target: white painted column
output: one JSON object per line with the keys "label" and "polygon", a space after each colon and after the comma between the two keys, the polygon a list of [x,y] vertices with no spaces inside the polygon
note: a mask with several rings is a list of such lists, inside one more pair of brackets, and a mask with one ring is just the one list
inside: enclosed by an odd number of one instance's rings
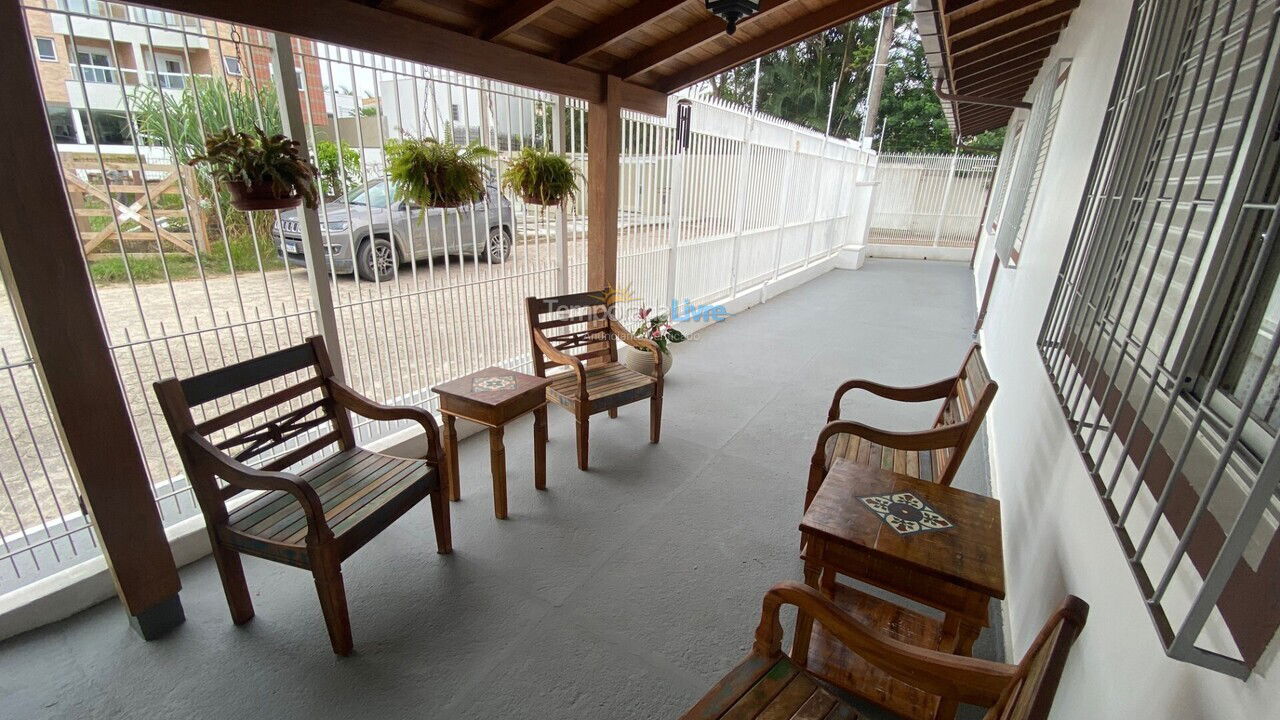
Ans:
{"label": "white painted column", "polygon": [[[555,246],[558,266],[557,281],[559,294],[567,294],[569,290],[569,261],[567,247],[568,230],[567,215],[568,200],[561,202],[557,209],[556,241]],[[563,96],[557,94],[553,109],[552,137],[553,151],[561,155],[565,155],[563,120],[565,105]]]}
{"label": "white painted column", "polygon": [[[308,208],[304,205],[299,207],[298,214],[303,243],[305,265],[312,304],[317,314],[320,331],[333,364],[335,374],[341,381],[344,377],[340,337],[334,309],[326,252],[317,209]],[[288,34],[272,33],[272,48],[274,75],[273,80],[281,111],[282,133],[301,144],[300,153],[304,156],[310,156],[306,128],[308,118],[302,107],[290,38]]]}

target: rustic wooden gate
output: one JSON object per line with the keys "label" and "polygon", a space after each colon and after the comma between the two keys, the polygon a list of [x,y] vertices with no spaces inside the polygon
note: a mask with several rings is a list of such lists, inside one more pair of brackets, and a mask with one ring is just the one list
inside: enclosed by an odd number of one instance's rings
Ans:
{"label": "rustic wooden gate", "polygon": [[[191,254],[208,250],[207,232],[195,173],[190,167],[142,162],[132,155],[101,155],[82,153],[63,153],[61,157],[67,191],[76,216],[84,254],[90,260],[113,256],[116,252],[100,252],[99,247],[110,239],[122,243],[130,255],[157,255],[161,252],[180,252]],[[93,218],[110,218],[104,226],[98,227]],[[178,220],[179,228],[171,227],[171,217]],[[179,199],[175,207],[170,197]]]}

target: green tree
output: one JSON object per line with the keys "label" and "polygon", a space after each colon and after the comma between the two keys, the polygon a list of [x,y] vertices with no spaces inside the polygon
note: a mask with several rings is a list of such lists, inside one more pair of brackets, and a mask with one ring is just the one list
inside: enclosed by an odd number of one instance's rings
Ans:
{"label": "green tree", "polygon": [[[872,13],[762,57],[757,106],[761,111],[821,132],[825,130],[833,89],[836,95],[831,118],[831,134],[836,137],[855,139],[861,136],[879,21],[879,15]],[[910,9],[900,2],[894,44],[890,52],[880,112],[884,125],[870,132],[884,152],[952,152],[955,144],[932,86],[933,80]],[[711,79],[712,92],[719,98],[750,105],[756,66],[753,61]],[[1003,129],[966,140],[966,147],[998,152],[1003,138]]]}
{"label": "green tree", "polygon": [[204,137],[229,126],[241,131],[259,127],[270,136],[281,132],[280,113],[274,88],[266,87],[240,89],[228,86],[219,79],[194,77],[188,79],[189,85],[182,93],[176,95],[148,85],[140,85],[134,91],[130,100],[138,131],[147,144],[168,147],[177,162],[184,163],[204,152]]}
{"label": "green tree", "polygon": [[324,194],[330,198],[339,196],[359,185],[361,180],[360,154],[345,141],[341,141],[341,154],[335,142],[322,140],[316,143],[316,166],[319,171]]}

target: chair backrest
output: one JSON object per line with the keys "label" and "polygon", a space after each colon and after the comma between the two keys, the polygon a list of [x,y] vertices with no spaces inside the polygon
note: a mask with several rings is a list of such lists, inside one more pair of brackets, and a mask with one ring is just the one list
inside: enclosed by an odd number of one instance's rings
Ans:
{"label": "chair backrest", "polygon": [[[181,437],[193,429],[238,462],[272,471],[281,470],[336,445],[344,450],[354,446],[354,437],[347,412],[333,401],[328,383],[334,374],[321,337],[311,337],[307,342],[178,381],[172,377],[154,384],[158,400],[176,442],[192,487],[205,512],[217,512],[225,500],[240,491],[234,487],[218,488],[215,478],[193,466]],[[193,411],[199,412],[205,419],[197,423]]]}
{"label": "chair backrest", "polygon": [[992,380],[978,344],[973,344],[967,354],[956,377],[955,385],[947,396],[935,421],[934,427],[957,424],[967,425],[966,432],[957,446],[936,451],[934,460],[940,482],[948,485],[956,469],[954,465],[962,460],[972,440],[976,435],[998,388],[998,384]]}
{"label": "chair backrest", "polygon": [[1018,666],[1017,674],[996,705],[990,708],[983,720],[1043,720],[1048,717],[1070,648],[1086,622],[1089,605],[1078,597],[1068,595],[1062,606],[1050,617]]}
{"label": "chair backrest", "polygon": [[609,322],[612,305],[609,292],[602,290],[541,298],[527,297],[526,301],[535,374],[545,378],[547,369],[564,364],[547,356],[539,347],[535,338],[539,335],[554,349],[572,356],[587,364],[617,361],[616,339]]}

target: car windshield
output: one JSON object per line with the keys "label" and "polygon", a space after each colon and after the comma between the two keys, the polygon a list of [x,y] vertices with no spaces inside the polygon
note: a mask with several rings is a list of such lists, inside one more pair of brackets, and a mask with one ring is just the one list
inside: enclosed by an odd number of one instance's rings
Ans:
{"label": "car windshield", "polygon": [[352,195],[349,201],[352,205],[371,205],[374,207],[383,208],[387,207],[388,201],[386,188],[385,184],[380,184],[371,185],[367,191],[362,189]]}

